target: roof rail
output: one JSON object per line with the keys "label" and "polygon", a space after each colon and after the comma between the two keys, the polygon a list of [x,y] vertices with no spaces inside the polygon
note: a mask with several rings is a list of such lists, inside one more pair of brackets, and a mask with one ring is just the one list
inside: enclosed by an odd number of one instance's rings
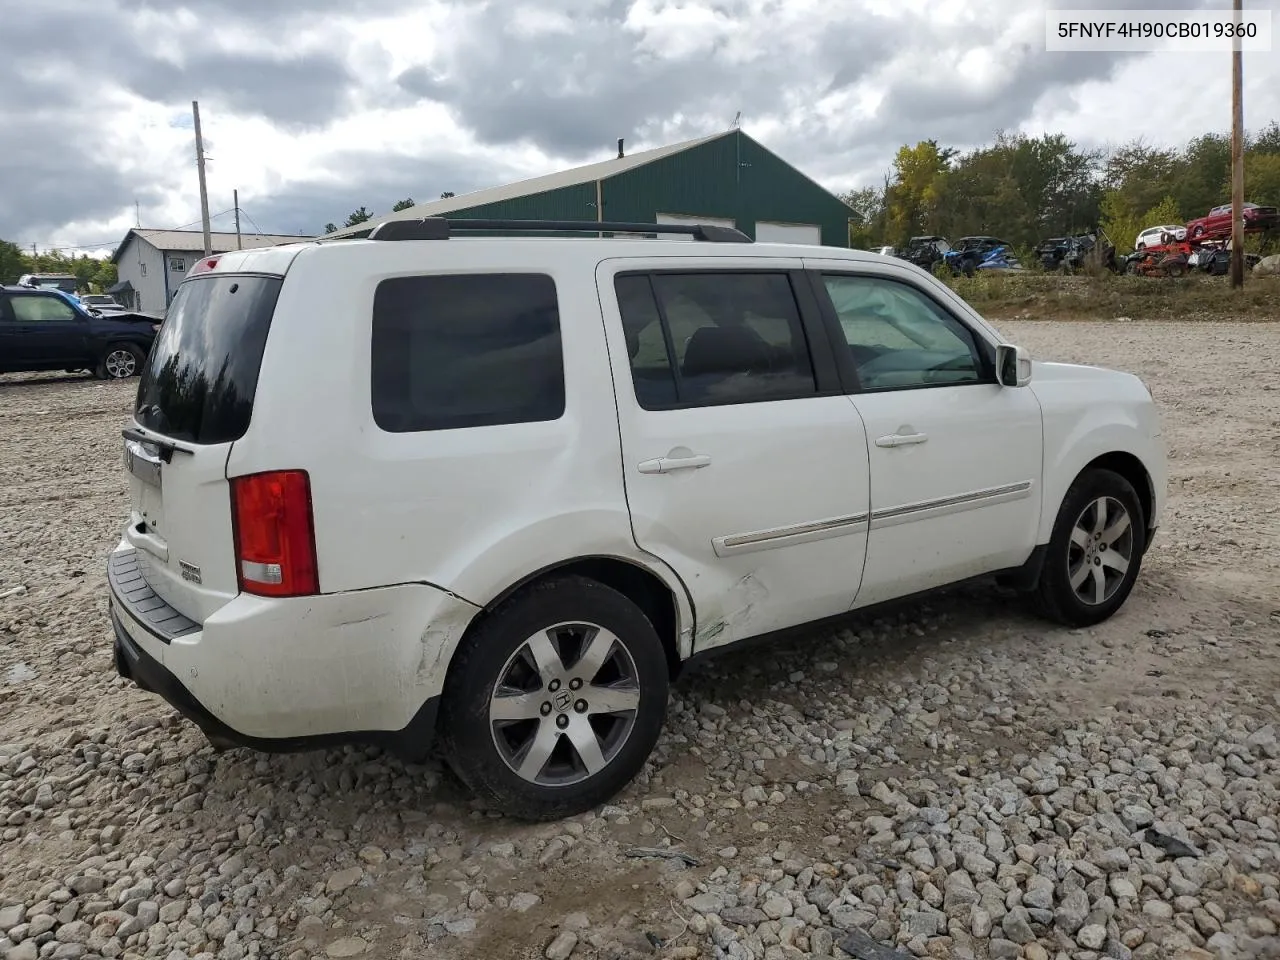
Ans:
{"label": "roof rail", "polygon": [[695,240],[719,243],[752,243],[751,237],[734,228],[711,224],[667,224],[601,221],[485,219],[429,217],[420,219],[387,221],[372,229],[367,239],[389,241],[412,240],[446,240],[455,232],[469,231],[575,233],[597,234],[602,233],[678,234],[691,235]]}

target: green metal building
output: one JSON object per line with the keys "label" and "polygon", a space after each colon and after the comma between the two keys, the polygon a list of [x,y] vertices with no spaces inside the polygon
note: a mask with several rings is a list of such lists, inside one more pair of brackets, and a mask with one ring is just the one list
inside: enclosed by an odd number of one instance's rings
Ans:
{"label": "green metal building", "polygon": [[855,213],[844,202],[737,128],[709,136],[625,156],[623,140],[618,140],[618,157],[545,176],[417,205],[334,233],[328,237],[363,236],[385,221],[440,216],[463,218],[530,219],[665,223],[701,222],[734,226],[756,240],[849,246],[849,220]]}

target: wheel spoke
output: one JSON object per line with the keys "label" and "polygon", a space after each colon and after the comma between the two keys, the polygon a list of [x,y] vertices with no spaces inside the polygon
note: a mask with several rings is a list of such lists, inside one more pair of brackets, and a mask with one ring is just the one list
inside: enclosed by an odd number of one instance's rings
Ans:
{"label": "wheel spoke", "polygon": [[1103,566],[1116,572],[1122,576],[1127,573],[1130,564],[1129,560],[1116,551],[1109,550],[1100,554]]}
{"label": "wheel spoke", "polygon": [[1071,542],[1082,549],[1087,546],[1090,540],[1091,536],[1090,532],[1079,526],[1072,528],[1071,535]]}
{"label": "wheel spoke", "polygon": [[539,692],[514,695],[499,695],[492,699],[490,709],[491,720],[495,722],[536,719],[541,716],[540,707],[546,698]]}
{"label": "wheel spoke", "polygon": [[1105,576],[1100,566],[1096,566],[1092,568],[1092,575],[1094,586],[1094,604],[1101,604],[1105,598]]}
{"label": "wheel spoke", "polygon": [[1093,505],[1095,513],[1094,517],[1093,530],[1093,534],[1101,534],[1106,527],[1107,513],[1107,503],[1105,499],[1097,499]]}
{"label": "wheel spoke", "polygon": [[587,689],[588,714],[611,714],[639,710],[640,692],[634,688],[618,687],[592,686]]}
{"label": "wheel spoke", "polygon": [[533,636],[526,641],[526,645],[532,656],[544,685],[552,680],[561,678],[566,671],[560,656],[550,639],[549,633],[544,632]]}
{"label": "wheel spoke", "polygon": [[1091,566],[1086,563],[1082,563],[1078,569],[1070,575],[1070,582],[1073,589],[1079,591],[1091,572]]}
{"label": "wheel spoke", "polygon": [[573,668],[573,672],[587,684],[591,682],[611,655],[617,638],[609,631],[602,628],[597,630],[587,645],[580,658]]}
{"label": "wheel spoke", "polygon": [[518,773],[527,780],[536,781],[552,754],[559,739],[559,732],[550,720],[541,723],[536,735],[524,755],[518,759],[519,766]]}
{"label": "wheel spoke", "polygon": [[1120,538],[1130,528],[1130,519],[1127,512],[1121,512],[1119,518],[1109,527],[1102,531],[1102,542],[1110,545]]}
{"label": "wheel spoke", "polygon": [[566,731],[566,735],[581,759],[589,775],[593,775],[605,767],[605,761],[595,731],[585,717],[576,717],[569,725]]}

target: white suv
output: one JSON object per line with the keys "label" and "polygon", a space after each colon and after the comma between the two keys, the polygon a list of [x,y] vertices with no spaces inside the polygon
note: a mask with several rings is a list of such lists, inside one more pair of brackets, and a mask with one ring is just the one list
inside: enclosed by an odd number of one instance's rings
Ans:
{"label": "white suv", "polygon": [[1186,227],[1181,225],[1161,225],[1148,228],[1139,233],[1135,240],[1134,250],[1140,252],[1150,246],[1161,246],[1171,241],[1180,242],[1185,241],[1187,234]]}
{"label": "white suv", "polygon": [[218,744],[291,751],[347,741],[377,741],[420,760],[435,741],[461,778],[496,808],[526,819],[560,818],[605,802],[637,775],[660,734],[671,681],[690,657],[978,576],[994,574],[1031,594],[1054,620],[1084,626],[1113,615],[1129,594],[1165,503],[1166,463],[1155,406],[1138,377],[1087,366],[1031,362],[941,282],[907,262],[844,249],[756,243],[727,228],[594,223],[602,232],[690,233],[697,242],[550,235],[566,224],[427,220],[384,224],[369,237],[237,251],[198,262],[176,292],[139,384],[134,421],[124,432],[133,511],[107,566],[118,672],[168,700]]}

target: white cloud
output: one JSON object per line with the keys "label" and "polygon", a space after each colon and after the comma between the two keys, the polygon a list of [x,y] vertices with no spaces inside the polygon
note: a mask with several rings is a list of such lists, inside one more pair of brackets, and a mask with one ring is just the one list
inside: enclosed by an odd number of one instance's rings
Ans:
{"label": "white cloud", "polygon": [[[361,204],[382,212],[403,195],[429,200],[445,189],[461,192],[611,155],[613,139],[626,136],[629,150],[724,128],[741,108],[744,129],[834,190],[880,181],[899,144],[931,136],[961,149],[989,141],[998,128],[1063,133],[1089,146],[1138,138],[1171,146],[1229,125],[1229,65],[1226,57],[1169,53],[1120,59],[1043,53],[1043,0],[993,0],[981,5],[912,0],[492,0],[488,3],[396,0],[204,0],[103,0],[89,8],[69,0],[32,5],[0,0],[9,41],[0,124],[19,146],[0,152],[0,236],[29,244],[112,242],[134,223],[136,198],[146,226],[174,226],[199,220],[192,136],[187,120],[192,96],[200,97],[209,151],[209,200],[214,213],[230,207],[232,189],[266,231],[316,230]],[[1247,54],[1245,116],[1253,129],[1280,115],[1280,55]],[[1250,7],[1280,10],[1280,0],[1251,0]]]}

